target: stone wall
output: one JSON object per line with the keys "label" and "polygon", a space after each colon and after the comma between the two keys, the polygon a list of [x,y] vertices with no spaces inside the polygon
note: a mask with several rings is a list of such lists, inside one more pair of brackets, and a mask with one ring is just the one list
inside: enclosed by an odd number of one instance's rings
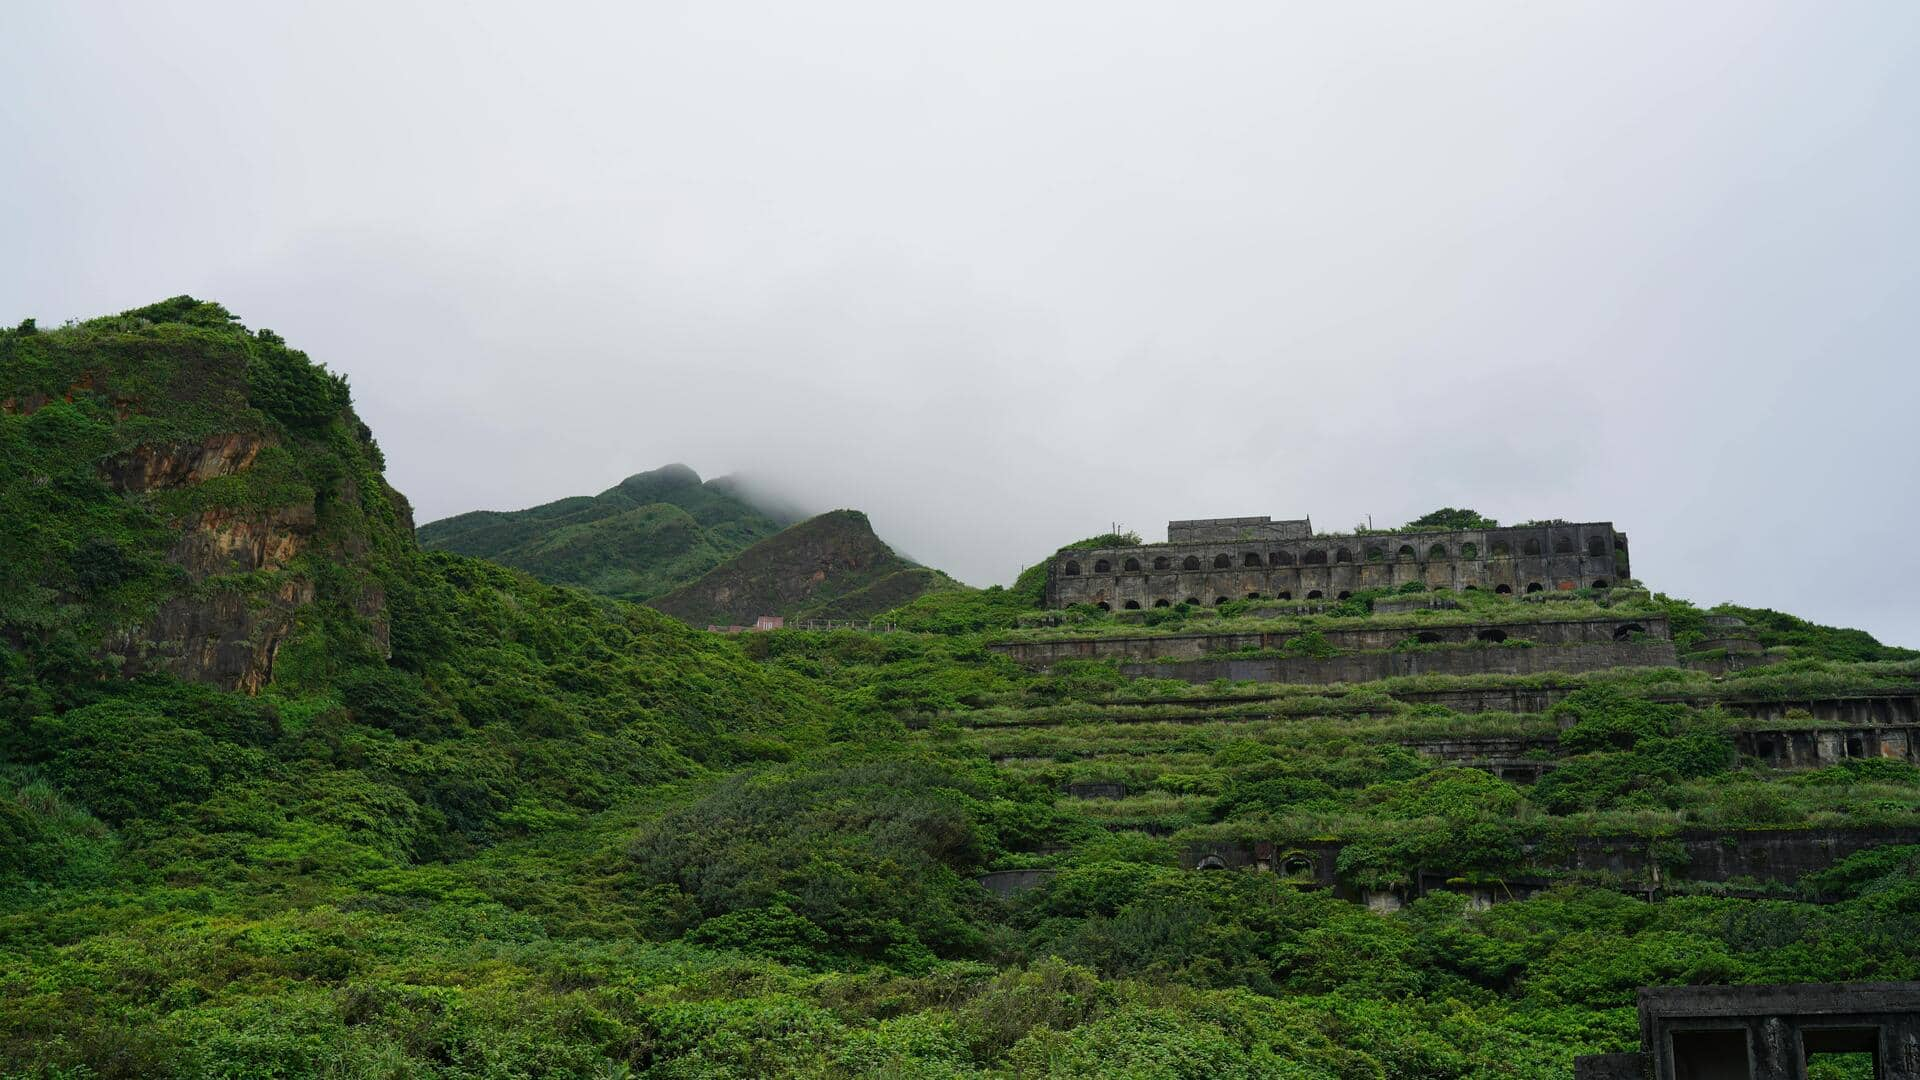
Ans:
{"label": "stone wall", "polygon": [[[1293,539],[1199,540],[1130,547],[1062,550],[1049,562],[1046,601],[1050,608],[1086,603],[1118,610],[1190,603],[1209,604],[1251,597],[1287,599],[1335,598],[1346,593],[1418,583],[1430,589],[1475,589],[1519,593],[1605,587],[1631,576],[1625,536],[1606,522],[1531,527],[1354,536],[1340,535]],[[1174,532],[1169,536],[1214,535],[1203,530]]]}
{"label": "stone wall", "polygon": [[1132,677],[1173,679],[1202,684],[1218,680],[1304,684],[1357,683],[1410,675],[1525,675],[1556,672],[1577,673],[1619,667],[1674,666],[1679,661],[1670,641],[1525,647],[1489,647],[1354,653],[1323,658],[1279,657],[1122,664],[1121,671]]}
{"label": "stone wall", "polygon": [[[1670,639],[1668,620],[1663,616],[1648,616],[1549,621],[1317,630],[1327,643],[1340,650],[1386,650],[1407,642],[1434,644],[1468,644],[1480,639],[1492,642],[1522,639],[1545,645],[1623,642],[1639,636],[1662,640]],[[1196,633],[1129,637],[1109,636],[991,644],[987,648],[1029,666],[1046,667],[1065,659],[1103,659],[1148,660],[1166,658],[1193,659],[1246,650],[1279,650],[1302,631],[1273,631],[1237,633]]]}

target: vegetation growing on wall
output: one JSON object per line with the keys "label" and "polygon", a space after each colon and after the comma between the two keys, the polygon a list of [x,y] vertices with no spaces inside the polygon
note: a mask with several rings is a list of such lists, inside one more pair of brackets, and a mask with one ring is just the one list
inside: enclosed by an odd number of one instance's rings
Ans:
{"label": "vegetation growing on wall", "polygon": [[[1206,687],[1123,677],[1113,664],[1081,660],[1031,672],[986,648],[1025,619],[1140,631],[1101,611],[1041,612],[1042,567],[1006,588],[933,592],[884,616],[903,631],[706,635],[650,610],[453,553],[418,550],[340,380],[215,306],[184,299],[67,329],[0,333],[0,1076],[41,1077],[361,1076],[942,1077],[1025,1076],[1431,1078],[1568,1076],[1572,1055],[1634,1045],[1633,989],[1647,984],[1915,978],[1920,848],[1890,841],[1797,882],[1674,887],[1656,903],[1603,876],[1564,874],[1544,896],[1478,909],[1463,894],[1543,872],[1542,853],[1581,837],[1628,836],[1671,859],[1671,837],[1692,828],[1920,827],[1920,770],[1897,760],[1850,760],[1791,774],[1736,756],[1726,699],[1914,685],[1920,663],[1849,633],[1746,612],[1788,661],[1722,677],[1677,668],[1509,678],[1393,680],[1361,687]],[[169,602],[228,618],[304,582],[259,694],[127,665]],[[1186,845],[1217,840],[1339,845],[1338,870],[1352,886],[1407,891],[1406,909],[1383,915],[1277,873],[1183,870]],[[267,571],[186,560],[182,541],[245,519],[302,531],[302,550]],[[1572,689],[1547,713],[1465,713],[1393,696],[1423,689]],[[1420,740],[1516,739],[1550,769],[1524,783],[1432,755]],[[259,445],[245,468],[140,487],[180,447]],[[1375,616],[1363,601],[1301,627],[1419,625],[1427,615]],[[1007,900],[979,888],[979,874],[1023,868],[1052,872]],[[1421,869],[1451,874],[1454,886],[1420,899],[1407,889]],[[1647,606],[1699,631],[1702,612],[1663,597]],[[1488,596],[1474,614],[1540,608]]]}

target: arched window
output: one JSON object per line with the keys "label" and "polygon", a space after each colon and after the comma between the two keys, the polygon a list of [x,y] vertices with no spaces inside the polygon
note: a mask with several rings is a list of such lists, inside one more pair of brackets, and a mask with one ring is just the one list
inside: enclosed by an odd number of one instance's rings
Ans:
{"label": "arched window", "polygon": [[1138,610],[1142,607],[1139,602],[1135,600],[1128,600],[1124,602],[1123,607],[1126,610]]}
{"label": "arched window", "polygon": [[1511,549],[1509,544],[1505,539],[1492,541],[1490,552],[1491,557],[1502,558],[1511,557]]}
{"label": "arched window", "polygon": [[1609,588],[1609,582],[1605,579],[1597,579],[1591,584],[1593,589],[1603,590]]}
{"label": "arched window", "polygon": [[1488,628],[1475,633],[1477,640],[1490,643],[1498,643],[1506,641],[1508,636],[1505,631],[1498,628]]}
{"label": "arched window", "polygon": [[1094,563],[1094,573],[1106,573],[1111,571],[1111,564],[1108,560],[1100,559]]}
{"label": "arched window", "polygon": [[1511,586],[1504,584],[1497,584],[1494,590],[1496,594],[1511,594],[1512,590]]}
{"label": "arched window", "polygon": [[1321,548],[1307,551],[1303,557],[1302,562],[1309,565],[1325,565],[1327,561],[1327,552]]}
{"label": "arched window", "polygon": [[1416,559],[1417,553],[1413,546],[1406,544],[1402,544],[1398,549],[1396,553],[1397,558],[1405,560]]}
{"label": "arched window", "polygon": [[1198,597],[1188,596],[1183,602],[1184,604],[1195,607],[1200,606],[1201,602]]}
{"label": "arched window", "polygon": [[1213,565],[1215,569],[1223,569],[1230,568],[1231,564],[1231,557],[1225,554],[1218,554],[1213,561]]}
{"label": "arched window", "polygon": [[1096,604],[1096,606],[1099,610],[1106,611],[1112,611],[1109,603],[1105,601],[1101,601]]}
{"label": "arched window", "polygon": [[1606,541],[1603,536],[1594,536],[1589,538],[1587,546],[1588,555],[1594,557],[1605,557],[1608,553]]}
{"label": "arched window", "polygon": [[1131,558],[1126,559],[1123,565],[1124,570],[1131,572],[1137,572],[1141,570],[1141,564],[1137,558]]}
{"label": "arched window", "polygon": [[1295,557],[1290,551],[1277,551],[1270,554],[1269,559],[1269,564],[1275,566],[1290,566],[1295,564]]}
{"label": "arched window", "polygon": [[1064,571],[1064,575],[1069,576],[1078,576],[1080,573],[1080,567],[1077,561],[1069,561],[1065,564]]}
{"label": "arched window", "polygon": [[1422,631],[1417,634],[1415,638],[1417,643],[1426,644],[1432,644],[1439,643],[1443,640],[1440,634],[1432,631]]}
{"label": "arched window", "polygon": [[1336,595],[1336,599],[1341,600],[1349,599],[1352,595],[1350,591],[1341,591]]}
{"label": "arched window", "polygon": [[1371,563],[1384,561],[1385,557],[1384,550],[1378,546],[1368,546],[1365,550],[1364,556],[1367,562]]}
{"label": "arched window", "polygon": [[1448,591],[1449,586],[1443,583],[1437,583],[1430,586],[1430,591]]}
{"label": "arched window", "polygon": [[1523,554],[1531,556],[1536,556],[1542,553],[1541,543],[1538,538],[1529,538],[1524,542],[1523,549]]}
{"label": "arched window", "polygon": [[1472,542],[1467,542],[1462,545],[1460,554],[1462,559],[1478,559],[1478,549],[1476,544]]}
{"label": "arched window", "polygon": [[1430,546],[1428,553],[1428,559],[1445,559],[1449,556],[1446,546],[1442,543],[1436,543]]}
{"label": "arched window", "polygon": [[1166,570],[1170,568],[1170,559],[1165,556],[1159,556],[1154,559],[1154,570]]}
{"label": "arched window", "polygon": [[1229,603],[1229,598],[1224,596],[1215,597],[1214,604],[1217,606]]}
{"label": "arched window", "polygon": [[1535,582],[1529,582],[1524,591],[1529,594],[1538,593],[1543,591],[1543,587],[1541,583]]}
{"label": "arched window", "polygon": [[1292,593],[1289,591],[1282,591],[1277,594],[1276,598],[1280,600],[1289,601],[1293,599]]}
{"label": "arched window", "polygon": [[1198,556],[1188,555],[1183,561],[1182,565],[1184,570],[1193,571],[1201,570],[1201,564]]}
{"label": "arched window", "polygon": [[1353,557],[1350,550],[1343,547],[1336,550],[1335,555],[1335,563],[1353,563]]}
{"label": "arched window", "polygon": [[1573,538],[1568,535],[1562,534],[1555,539],[1554,550],[1556,554],[1567,554],[1574,553],[1576,549]]}
{"label": "arched window", "polygon": [[1223,870],[1227,868],[1225,861],[1217,855],[1208,855],[1197,862],[1195,868],[1199,870]]}
{"label": "arched window", "polygon": [[1154,601],[1153,606],[1156,608],[1166,608],[1171,606],[1170,600],[1166,598],[1159,598]]}
{"label": "arched window", "polygon": [[1311,856],[1303,852],[1291,852],[1284,856],[1279,867],[1281,875],[1291,880],[1311,880],[1315,878],[1315,865]]}
{"label": "arched window", "polygon": [[1464,591],[1479,591],[1477,585],[1469,584],[1464,587]]}
{"label": "arched window", "polygon": [[1246,599],[1251,600],[1257,600],[1262,598],[1257,591],[1254,592],[1250,592],[1246,594]]}
{"label": "arched window", "polygon": [[1262,565],[1261,556],[1255,552],[1248,552],[1243,554],[1243,566],[1248,567],[1258,567]]}
{"label": "arched window", "polygon": [[1614,641],[1619,642],[1629,641],[1636,634],[1646,634],[1645,626],[1635,623],[1629,623],[1616,628],[1612,635]]}
{"label": "arched window", "polygon": [[1308,592],[1306,599],[1313,600],[1323,599],[1324,595],[1321,590],[1312,590]]}

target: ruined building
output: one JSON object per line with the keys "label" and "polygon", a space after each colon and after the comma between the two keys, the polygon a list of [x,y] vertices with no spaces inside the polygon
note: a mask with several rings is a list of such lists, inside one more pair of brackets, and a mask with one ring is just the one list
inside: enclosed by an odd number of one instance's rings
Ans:
{"label": "ruined building", "polygon": [[1309,519],[1277,521],[1264,517],[1170,521],[1167,543],[1111,548],[1074,548],[1056,553],[1048,568],[1046,602],[1049,607],[1089,604],[1113,611],[1180,604],[1215,605],[1238,599],[1337,600],[1364,589],[1397,588],[1412,582],[1437,590],[1478,589],[1517,594],[1609,586],[1631,576],[1626,537],[1608,522],[1544,524],[1473,530],[1314,535]]}

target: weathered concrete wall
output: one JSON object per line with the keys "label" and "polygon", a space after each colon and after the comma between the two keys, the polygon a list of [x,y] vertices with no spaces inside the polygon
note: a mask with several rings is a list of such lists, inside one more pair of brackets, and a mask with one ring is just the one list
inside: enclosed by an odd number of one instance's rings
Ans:
{"label": "weathered concrete wall", "polygon": [[1401,676],[1433,674],[1454,675],[1524,675],[1555,672],[1574,673],[1632,666],[1674,666],[1678,661],[1671,642],[1610,643],[1553,646],[1469,648],[1356,653],[1323,658],[1289,657],[1122,664],[1121,671],[1132,677],[1178,679],[1200,684],[1219,680],[1307,684],[1356,683]]}
{"label": "weathered concrete wall", "polygon": [[982,887],[1004,898],[1033,888],[1055,875],[1058,871],[1051,869],[1023,869],[1015,870],[990,872],[977,879]]}
{"label": "weathered concrete wall", "polygon": [[1240,541],[1211,540],[1120,548],[1068,549],[1049,563],[1046,602],[1050,608],[1080,603],[1143,608],[1188,602],[1210,604],[1249,597],[1292,599],[1330,598],[1364,589],[1393,588],[1416,582],[1430,589],[1481,589],[1519,593],[1611,585],[1630,576],[1625,536],[1606,522],[1486,530]]}
{"label": "weathered concrete wall", "polygon": [[[1873,1075],[1884,1080],[1920,1080],[1920,982],[1861,982],[1855,983],[1641,988],[1637,1000],[1642,1053],[1575,1058],[1576,1076],[1596,1080],[1718,1078],[1746,1080],[1806,1080],[1810,1053],[1868,1053],[1873,1061]],[[1639,1059],[1637,1071],[1629,1058]]]}
{"label": "weathered concrete wall", "polygon": [[1920,762],[1920,725],[1753,730],[1737,732],[1734,737],[1739,752],[1781,769],[1818,768],[1854,759],[1878,758]]}
{"label": "weathered concrete wall", "polygon": [[[1432,644],[1467,644],[1479,640],[1523,639],[1542,644],[1608,643],[1642,637],[1670,640],[1668,619],[1659,616],[1550,621],[1386,628],[1333,629],[1317,631],[1328,644],[1340,650],[1385,650],[1409,641]],[[1128,637],[1109,636],[991,644],[988,649],[1030,666],[1045,667],[1064,659],[1106,659],[1147,660],[1165,658],[1194,659],[1245,650],[1278,650],[1303,633],[1299,630],[1243,633],[1201,633]]]}
{"label": "weathered concrete wall", "polygon": [[[1883,845],[1920,843],[1920,828],[1884,828],[1689,830],[1652,844],[1679,846],[1678,860],[1652,847],[1646,836],[1580,837],[1523,847],[1520,853],[1542,873],[1587,872],[1617,875],[1627,887],[1641,889],[1674,882],[1723,883],[1742,881],[1793,883],[1808,874],[1823,870],[1858,852]],[[1285,873],[1356,900],[1360,894],[1338,878],[1336,867],[1342,844],[1338,841],[1317,841],[1289,847],[1263,842],[1248,845],[1199,843],[1182,852],[1182,864],[1189,869],[1250,869]],[[1443,867],[1420,872],[1418,894],[1446,887],[1452,874]],[[1517,897],[1544,887],[1546,878],[1510,881],[1503,891]],[[1657,861],[1664,864],[1657,882],[1651,869]]]}
{"label": "weathered concrete wall", "polygon": [[1167,530],[1169,544],[1203,544],[1306,540],[1312,537],[1311,521],[1307,519],[1274,521],[1268,516],[1196,519],[1170,521]]}

